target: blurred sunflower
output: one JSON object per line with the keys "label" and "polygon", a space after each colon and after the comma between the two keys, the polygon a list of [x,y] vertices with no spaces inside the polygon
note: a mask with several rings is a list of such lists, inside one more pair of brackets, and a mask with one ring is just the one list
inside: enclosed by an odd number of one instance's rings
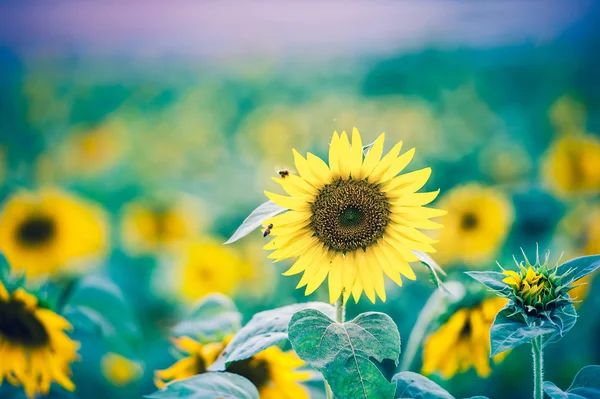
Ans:
{"label": "blurred sunflower", "polygon": [[179,270],[176,290],[188,301],[194,301],[212,293],[220,293],[231,295],[238,287],[241,281],[247,277],[251,271],[252,266],[240,257],[234,250],[225,246],[219,241],[209,238],[202,238],[186,244],[181,250],[178,262]]}
{"label": "blurred sunflower", "polygon": [[[283,352],[280,348],[273,346],[247,359],[230,364],[226,371],[245,377],[257,387],[261,399],[309,399],[308,393],[299,382],[307,380],[310,376],[309,372],[294,371],[305,364],[293,351]],[[173,340],[176,348],[188,356],[180,360],[167,369],[155,371],[155,384],[160,389],[169,382],[188,378],[195,375],[204,373],[230,341],[232,337],[228,337],[222,342],[211,343],[204,345],[188,337]]]}
{"label": "blurred sunflower", "polygon": [[549,113],[549,119],[559,133],[572,133],[579,130],[585,126],[586,113],[585,106],[568,95],[564,95],[557,99],[550,108]]}
{"label": "blurred sunflower", "polygon": [[396,176],[412,161],[414,148],[399,156],[402,142],[397,144],[382,159],[384,134],[380,135],[363,160],[363,147],[360,133],[354,128],[351,145],[345,132],[333,135],[329,151],[329,165],[309,152],[306,159],[294,149],[295,167],[299,174],[275,179],[291,197],[265,192],[272,201],[289,210],[264,222],[265,226],[272,225],[271,234],[275,237],[263,248],[274,251],[268,257],[277,261],[289,258],[299,258],[284,275],[304,273],[297,288],[307,286],[305,295],[312,294],[328,276],[329,296],[332,303],[342,296],[345,302],[351,294],[357,302],[364,291],[369,300],[375,302],[375,292],[385,302],[384,271],[398,286],[402,284],[400,273],[413,281],[416,277],[408,262],[417,261],[413,251],[436,252],[430,244],[436,242],[417,229],[437,229],[442,226],[427,219],[442,215],[444,211],[423,207],[436,198],[440,191],[416,193],[429,179],[431,167]]}
{"label": "blurred sunflower", "polygon": [[121,238],[126,251],[131,254],[147,254],[170,248],[192,238],[198,234],[203,226],[205,216],[200,203],[192,198],[182,196],[172,201],[147,201],[139,200],[129,203],[123,208],[121,220]]}
{"label": "blurred sunflower", "polygon": [[53,382],[57,383],[70,392],[76,388],[69,377],[70,371],[70,363],[77,359],[78,343],[71,340],[64,330],[71,330],[71,325],[61,316],[48,309],[41,307],[37,298],[19,287],[11,294],[0,281],[0,360],[0,386],[4,378],[12,385],[23,387],[28,397],[33,398],[38,393],[47,395]]}
{"label": "blurred sunflower", "polygon": [[[490,329],[497,313],[509,302],[503,298],[490,298],[485,299],[475,306],[461,308],[452,314],[448,320],[435,332],[427,338],[424,344],[422,374],[427,375],[439,372],[443,378],[448,379],[458,373],[462,373],[473,367],[480,377],[487,377],[491,373],[490,360]],[[502,361],[508,351],[493,357],[495,362]]]}
{"label": "blurred sunflower", "polygon": [[582,194],[597,194],[600,190],[600,139],[591,135],[569,135],[557,139],[548,150],[543,161],[543,177],[549,187],[559,196],[568,196]]}
{"label": "blurred sunflower", "polygon": [[448,214],[445,220],[445,228],[435,236],[440,239],[437,246],[438,252],[435,259],[442,264],[457,262],[473,265],[478,265],[491,261],[505,240],[513,221],[513,208],[508,198],[501,192],[493,188],[488,188],[474,183],[454,188],[440,200],[440,207],[447,210]]}
{"label": "blurred sunflower", "polygon": [[108,227],[104,211],[96,205],[66,193],[51,189],[36,192],[21,191],[11,196],[6,202],[0,216],[0,249],[16,271],[25,271],[28,276],[37,276],[43,274],[52,274],[79,266],[85,261],[95,260],[106,253],[108,246]]}
{"label": "blurred sunflower", "polygon": [[104,377],[113,385],[119,387],[123,387],[140,378],[143,374],[143,370],[140,364],[118,354],[114,353],[108,353],[101,358],[101,370]]}

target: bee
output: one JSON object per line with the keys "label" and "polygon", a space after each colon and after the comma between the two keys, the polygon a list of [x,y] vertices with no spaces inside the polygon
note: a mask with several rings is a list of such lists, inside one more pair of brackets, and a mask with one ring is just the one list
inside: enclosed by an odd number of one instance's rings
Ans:
{"label": "bee", "polygon": [[265,229],[264,234],[263,232],[263,237],[267,237],[271,232],[272,227],[273,229],[273,224],[269,224]]}
{"label": "bee", "polygon": [[290,173],[289,170],[285,169],[281,170],[279,170],[278,173],[282,179],[284,179],[288,177]]}

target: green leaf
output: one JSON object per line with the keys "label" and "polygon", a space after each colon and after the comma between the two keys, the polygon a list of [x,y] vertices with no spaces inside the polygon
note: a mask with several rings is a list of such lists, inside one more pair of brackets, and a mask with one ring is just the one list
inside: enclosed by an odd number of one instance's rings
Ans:
{"label": "green leaf", "polygon": [[507,277],[499,272],[484,271],[466,272],[466,274],[484,285],[489,288],[496,291],[500,291],[504,290],[508,288],[507,284],[501,281]]}
{"label": "green leaf", "polygon": [[558,341],[575,325],[578,316],[573,305],[572,304],[568,304],[552,311],[550,316],[550,320],[544,320],[544,324],[550,328],[554,328],[552,335],[544,343],[544,345]]}
{"label": "green leaf", "polygon": [[280,343],[288,339],[288,325],[291,318],[297,311],[309,308],[320,310],[333,316],[335,312],[335,308],[328,304],[320,302],[309,302],[307,303],[295,304],[266,311],[255,314],[249,322],[239,331],[213,364],[208,368],[213,371],[218,371],[225,370],[227,366],[233,362],[246,359],[272,346]]}
{"label": "green leaf", "polygon": [[561,283],[564,285],[569,285],[600,268],[600,255],[592,255],[590,256],[579,257],[565,262],[557,267],[557,275],[561,276],[567,273],[566,280]]}
{"label": "green leaf", "polygon": [[218,398],[221,399],[259,399],[259,394],[256,387],[247,379],[236,374],[224,372],[211,372],[194,376],[184,380],[172,382],[153,394],[144,397],[154,399],[173,399],[177,398],[196,399]]}
{"label": "green leaf", "polygon": [[215,340],[236,332],[241,328],[241,316],[232,300],[227,296],[220,294],[211,294],[200,301],[185,319],[176,325],[173,329],[174,336],[188,336],[208,340]]}
{"label": "green leaf", "polygon": [[491,347],[491,352],[490,356],[494,356],[505,351],[526,343],[528,343],[538,336],[554,332],[554,328],[542,326],[528,326],[520,313],[515,313],[510,307],[506,307],[497,314],[490,331]]}
{"label": "green leaf", "polygon": [[571,385],[566,392],[563,391],[554,384],[546,380],[543,385],[544,392],[552,399],[596,399],[600,398],[600,366],[596,365],[589,365],[580,370],[575,377]]}
{"label": "green leaf", "polygon": [[404,371],[397,374],[393,377],[392,381],[396,383],[396,390],[394,398],[397,399],[411,398],[418,399],[454,399],[454,397],[434,382],[426,377],[416,373],[408,371]]}
{"label": "green leaf", "polygon": [[[130,340],[134,340],[138,339],[140,334],[138,326],[134,321],[133,312],[124,299],[120,290],[117,286],[106,278],[95,276],[90,276],[84,278],[77,283],[66,301],[64,312],[65,316],[72,315],[78,324],[85,321],[97,323],[100,331],[114,338]],[[77,314],[83,312],[87,317],[80,317]]]}
{"label": "green leaf", "polygon": [[438,275],[438,273],[444,276],[446,275],[445,271],[432,259],[430,255],[424,252],[418,251],[413,251],[414,255],[418,258],[421,263],[426,266],[430,273],[431,279],[436,288],[440,289],[446,292],[447,294],[451,294],[442,281]]}
{"label": "green leaf", "polygon": [[267,201],[256,208],[251,213],[243,222],[229,239],[224,244],[230,244],[246,236],[260,226],[261,226],[262,222],[287,210],[287,209],[280,206],[271,201]]}
{"label": "green leaf", "polygon": [[361,314],[351,321],[342,324],[336,322],[318,310],[309,309],[297,312],[290,321],[289,330],[290,342],[300,358],[321,372],[337,398],[367,399],[371,398],[390,399],[394,398],[395,384],[389,382],[383,375],[371,358],[381,363],[384,359],[390,359],[397,363],[400,352],[400,338],[396,325],[390,317],[382,313],[371,312]]}

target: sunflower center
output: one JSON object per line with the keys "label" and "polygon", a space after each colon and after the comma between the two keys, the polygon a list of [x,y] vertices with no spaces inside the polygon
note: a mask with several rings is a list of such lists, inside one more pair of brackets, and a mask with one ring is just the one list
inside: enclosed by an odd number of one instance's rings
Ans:
{"label": "sunflower center", "polygon": [[258,360],[251,358],[235,362],[233,362],[227,369],[228,372],[234,373],[246,378],[254,384],[259,390],[269,382],[270,378],[269,368],[267,362],[263,360]]}
{"label": "sunflower center", "polygon": [[385,195],[380,190],[377,185],[369,183],[365,180],[344,180],[338,179],[324,186],[317,196],[311,208],[312,213],[310,225],[316,237],[331,249],[340,252],[348,252],[367,247],[373,244],[382,237],[389,222],[389,204]]}
{"label": "sunflower center", "polygon": [[474,213],[468,212],[463,215],[460,223],[462,230],[469,231],[475,229],[478,225],[479,222],[477,217]]}
{"label": "sunflower center", "polygon": [[50,241],[55,234],[56,230],[55,222],[51,218],[41,215],[31,217],[23,222],[17,229],[17,235],[19,242],[26,246],[36,246]]}
{"label": "sunflower center", "polygon": [[22,302],[11,299],[7,301],[0,301],[0,335],[10,342],[29,348],[35,348],[45,346],[49,341],[49,336],[44,326],[36,316],[29,310],[25,306]]}

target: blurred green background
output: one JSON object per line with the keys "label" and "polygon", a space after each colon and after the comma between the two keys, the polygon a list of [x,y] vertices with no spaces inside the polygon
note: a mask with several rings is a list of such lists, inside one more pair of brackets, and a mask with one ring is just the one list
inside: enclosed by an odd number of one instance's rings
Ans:
{"label": "blurred green background", "polygon": [[[490,188],[503,204],[501,209],[481,208],[493,216],[476,240],[490,250],[477,256],[450,243],[461,240],[460,231],[447,230],[437,259],[453,279],[463,279],[461,270],[495,269],[495,260],[511,268],[513,254],[551,249],[553,260],[600,252],[600,77],[598,73],[600,31],[595,27],[600,8],[592,2],[483,2],[376,3],[327,1],[321,4],[283,3],[135,3],[2,3],[0,35],[0,198],[5,203],[23,188],[35,193],[52,188],[71,193],[103,213],[103,249],[94,249],[95,260],[76,272],[109,276],[123,291],[140,334],[123,345],[97,341],[82,345],[81,360],[74,366],[78,395],[83,398],[136,397],[154,391],[153,371],[171,365],[168,332],[197,298],[216,290],[232,296],[246,321],[257,311],[305,300],[302,290],[294,289],[300,277],[281,277],[285,265],[271,264],[261,247],[266,243],[258,232],[228,247],[220,246],[255,206],[265,201],[263,190],[277,190],[270,178],[286,167],[293,171],[292,148],[325,156],[332,131],[359,129],[366,144],[385,131],[387,147],[399,140],[418,150],[411,168],[431,166],[434,171],[426,189],[442,189],[437,205],[451,212],[465,212],[450,196],[454,189],[472,183]],[[580,293],[579,322],[564,340],[547,350],[546,379],[566,388],[581,366],[600,363],[599,285],[592,280]],[[494,398],[524,398],[530,396],[532,382],[529,350],[523,347],[514,351],[483,380],[472,369],[449,380],[432,377],[457,397],[484,395]],[[388,287],[388,302],[373,305],[365,299],[349,308],[350,315],[371,310],[386,312],[397,322],[404,345],[424,303],[434,289],[422,267],[418,281]],[[144,374],[119,388],[98,366],[107,351],[121,353],[141,365]],[[204,272],[195,290],[186,288],[186,267]],[[328,300],[323,287],[308,300]],[[56,279],[64,279],[62,269],[53,270]],[[417,358],[412,370],[419,371],[421,360]],[[486,199],[473,199],[475,206]]]}

